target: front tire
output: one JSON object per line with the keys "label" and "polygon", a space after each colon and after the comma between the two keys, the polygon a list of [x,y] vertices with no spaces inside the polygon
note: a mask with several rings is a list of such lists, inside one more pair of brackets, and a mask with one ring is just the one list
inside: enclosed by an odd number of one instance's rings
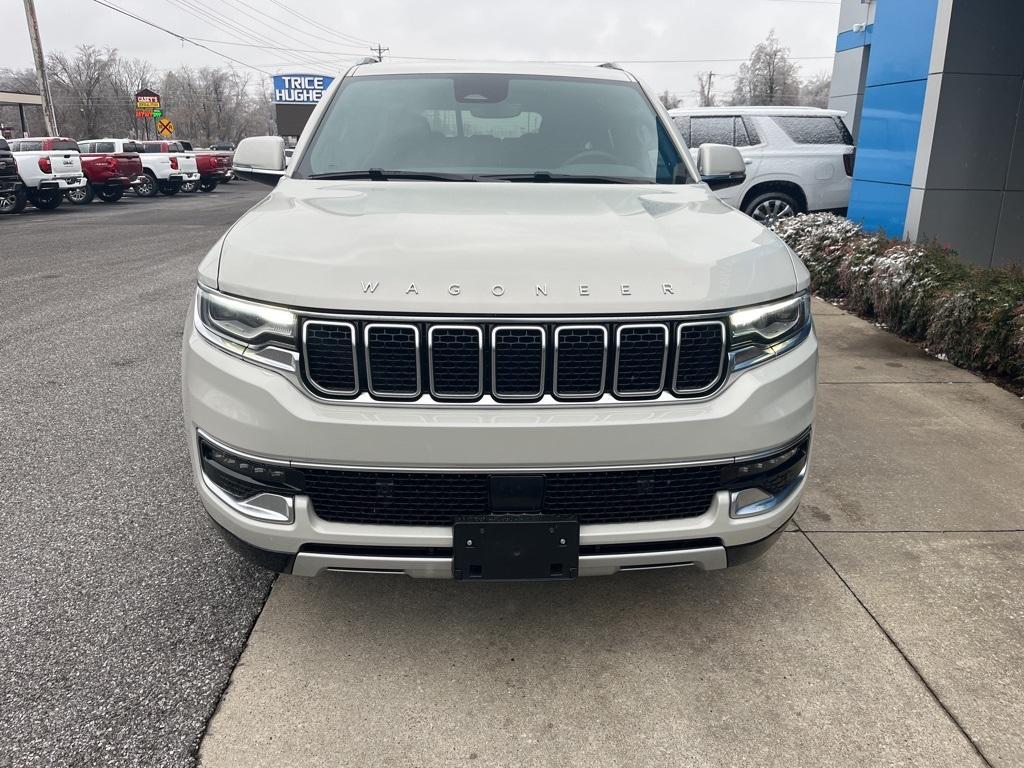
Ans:
{"label": "front tire", "polygon": [[95,197],[95,192],[91,182],[87,181],[84,186],[74,189],[68,190],[66,193],[67,198],[73,205],[85,205],[91,203]]}
{"label": "front tire", "polygon": [[768,228],[773,229],[781,219],[791,218],[802,211],[801,206],[794,197],[784,192],[776,191],[769,191],[756,196],[747,203],[743,212]]}
{"label": "front tire", "polygon": [[11,192],[0,194],[0,214],[13,214],[20,213],[27,206],[27,195],[24,187],[20,187],[16,190]]}
{"label": "front tire", "polygon": [[114,189],[102,190],[97,193],[101,201],[105,203],[111,203],[119,201],[122,197],[124,193],[123,189],[117,188],[119,189]]}
{"label": "front tire", "polygon": [[155,176],[148,170],[144,172],[141,183],[135,189],[136,194],[141,197],[153,197],[158,194],[159,188]]}
{"label": "front tire", "polygon": [[182,187],[181,183],[164,182],[166,183],[161,184],[159,189],[160,193],[166,196],[174,196],[180,191]]}
{"label": "front tire", "polygon": [[218,185],[218,181],[214,180],[212,181],[202,181],[199,186],[199,189],[204,192],[211,192],[215,190]]}
{"label": "front tire", "polygon": [[58,190],[56,191],[36,192],[31,196],[30,201],[33,206],[40,210],[54,210],[60,206],[63,199],[63,193]]}

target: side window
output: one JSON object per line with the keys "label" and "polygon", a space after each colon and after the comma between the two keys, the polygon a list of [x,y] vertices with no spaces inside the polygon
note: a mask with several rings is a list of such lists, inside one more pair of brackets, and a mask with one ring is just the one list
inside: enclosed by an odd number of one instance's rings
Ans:
{"label": "side window", "polygon": [[833,116],[776,116],[772,118],[795,143],[802,144],[822,145],[843,144],[852,145],[852,138],[843,123]]}
{"label": "side window", "polygon": [[16,151],[42,151],[42,141],[27,141],[23,140],[15,143]]}
{"label": "side window", "polygon": [[90,153],[94,151],[93,147],[96,146],[92,143],[88,142],[78,142],[78,148],[81,153]]}
{"label": "side window", "polygon": [[91,152],[110,153],[115,153],[115,147],[113,142],[96,142],[91,144]]}
{"label": "side window", "polygon": [[2,137],[0,137],[0,151],[9,151],[9,146],[6,140]]}
{"label": "side window", "polygon": [[708,117],[692,116],[691,121],[691,135],[692,139],[688,146],[697,147],[706,143],[733,145],[735,141],[734,130],[735,118],[731,116],[718,116]]}

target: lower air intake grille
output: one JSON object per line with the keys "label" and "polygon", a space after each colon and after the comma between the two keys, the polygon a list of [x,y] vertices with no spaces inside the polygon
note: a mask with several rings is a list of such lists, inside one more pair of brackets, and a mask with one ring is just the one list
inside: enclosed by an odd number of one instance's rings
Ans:
{"label": "lower air intake grille", "polygon": [[[319,518],[334,522],[451,526],[458,518],[491,514],[489,495],[490,480],[487,474],[459,473],[379,473],[305,469],[305,489]],[[720,466],[706,466],[651,470],[567,473],[548,473],[545,477],[545,488],[540,514],[559,515],[578,520],[582,523],[608,523],[667,519],[700,515],[708,509],[715,492],[720,486]]]}

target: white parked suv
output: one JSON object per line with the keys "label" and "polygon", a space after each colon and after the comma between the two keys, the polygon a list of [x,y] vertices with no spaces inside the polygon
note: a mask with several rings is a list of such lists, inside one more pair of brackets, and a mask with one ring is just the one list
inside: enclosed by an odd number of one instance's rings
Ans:
{"label": "white parked suv", "polygon": [[734,147],[704,145],[694,163],[655,96],[620,68],[497,64],[390,65],[359,65],[337,80],[313,113],[286,170],[284,141],[276,136],[245,139],[235,151],[236,173],[276,185],[269,195],[240,218],[202,260],[183,345],[183,400],[198,495],[229,543],[271,569],[310,576],[326,570],[480,580],[562,579],[648,568],[718,569],[755,559],[775,541],[797,508],[805,482],[814,409],[817,353],[804,266],[772,232],[723,204],[712,190],[742,183],[745,165]]}
{"label": "white parked suv", "polygon": [[807,107],[718,107],[712,108],[674,109],[670,112],[692,152],[705,143],[725,144],[737,147],[743,156],[748,171],[744,184],[724,190],[719,194],[723,201],[770,227],[779,219],[810,211],[845,210],[848,205],[854,161],[853,139],[843,120],[844,112]]}

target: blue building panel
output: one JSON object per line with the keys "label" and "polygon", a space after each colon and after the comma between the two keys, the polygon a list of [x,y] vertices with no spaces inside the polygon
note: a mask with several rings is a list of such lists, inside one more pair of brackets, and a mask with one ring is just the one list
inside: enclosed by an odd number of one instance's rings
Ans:
{"label": "blue building panel", "polygon": [[907,185],[859,181],[853,185],[848,213],[850,219],[860,224],[868,231],[882,230],[891,237],[902,237],[904,233],[906,217],[911,188]]}
{"label": "blue building panel", "polygon": [[871,42],[872,49],[867,74],[867,86],[890,84],[928,78],[937,10],[939,0],[887,0],[877,3]]}
{"label": "blue building panel", "polygon": [[837,36],[836,53],[870,45],[874,26],[870,24],[860,31],[850,30],[844,31]]}
{"label": "blue building panel", "polygon": [[[910,185],[913,177],[927,81],[920,80],[890,85],[868,87],[865,92],[859,131],[854,180]],[[872,62],[878,52],[872,49]]]}

